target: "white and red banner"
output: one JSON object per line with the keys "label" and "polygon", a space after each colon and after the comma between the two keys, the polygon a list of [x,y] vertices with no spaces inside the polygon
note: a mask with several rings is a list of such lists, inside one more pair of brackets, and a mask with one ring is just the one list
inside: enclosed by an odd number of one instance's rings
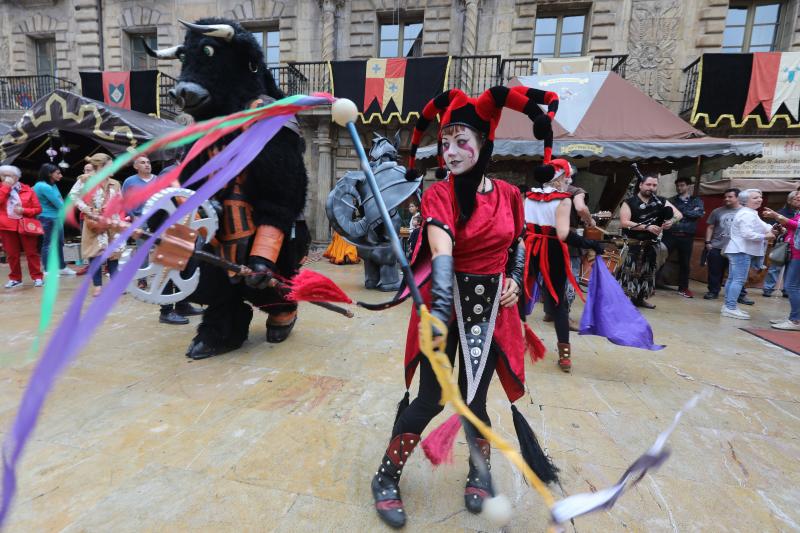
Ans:
{"label": "white and red banner", "polygon": [[772,119],[781,105],[785,103],[788,113],[796,120],[800,119],[800,64],[800,52],[755,52],[753,56],[753,61],[749,89],[743,113],[743,118],[750,114],[761,103],[768,120]]}

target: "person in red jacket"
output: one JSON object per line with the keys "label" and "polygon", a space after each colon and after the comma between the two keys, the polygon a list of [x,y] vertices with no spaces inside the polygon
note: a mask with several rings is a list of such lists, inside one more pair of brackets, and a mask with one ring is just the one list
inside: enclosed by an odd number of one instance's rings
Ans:
{"label": "person in red jacket", "polygon": [[2,165],[0,169],[0,235],[10,268],[9,281],[3,286],[7,289],[22,286],[22,275],[20,261],[20,254],[23,250],[27,260],[29,272],[35,287],[41,287],[43,283],[43,276],[38,245],[38,236],[26,233],[23,225],[27,219],[33,219],[42,211],[39,201],[31,187],[20,182],[21,172],[19,168],[9,165]]}

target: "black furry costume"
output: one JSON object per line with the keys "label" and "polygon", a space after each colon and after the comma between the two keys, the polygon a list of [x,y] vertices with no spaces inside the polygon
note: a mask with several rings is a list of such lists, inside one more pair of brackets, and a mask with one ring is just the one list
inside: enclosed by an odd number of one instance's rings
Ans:
{"label": "black furry costume", "polygon": [[[265,286],[274,275],[287,280],[297,274],[310,244],[310,235],[302,215],[306,199],[308,179],[303,159],[304,143],[295,121],[290,121],[269,142],[244,171],[213,198],[221,205],[220,227],[215,238],[204,249],[250,267],[260,275],[244,280],[214,266],[202,263],[199,287],[189,298],[192,302],[207,305],[196,335],[189,347],[186,355],[198,360],[236,349],[246,340],[253,311],[249,303],[270,314],[267,324],[267,341],[280,342],[287,338],[296,320],[296,303],[288,302],[273,289]],[[188,25],[184,43],[176,49],[161,53],[161,57],[177,57],[183,64],[178,83],[171,93],[181,107],[198,121],[229,114],[284,97],[266,66],[261,48],[251,34],[234,21],[209,17]],[[180,179],[186,180],[231,139],[222,139],[217,145],[191,162]],[[269,253],[264,253],[265,246],[257,246],[263,231],[270,233]]]}

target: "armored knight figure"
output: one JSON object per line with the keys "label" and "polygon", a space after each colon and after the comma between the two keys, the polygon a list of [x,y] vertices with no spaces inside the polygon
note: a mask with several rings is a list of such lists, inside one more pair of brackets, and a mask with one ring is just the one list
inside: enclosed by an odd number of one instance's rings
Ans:
{"label": "armored knight figure", "polygon": [[[366,288],[384,291],[396,291],[400,285],[399,268],[387,235],[376,203],[367,183],[364,171],[347,171],[330,193],[326,205],[326,212],[332,226],[343,238],[355,245],[364,263]],[[396,146],[399,140],[396,135],[394,144],[386,138],[376,134],[368,157],[396,231],[401,223],[396,208],[418,191],[421,183],[421,177],[408,181],[405,176],[406,169],[397,163],[398,152]]]}

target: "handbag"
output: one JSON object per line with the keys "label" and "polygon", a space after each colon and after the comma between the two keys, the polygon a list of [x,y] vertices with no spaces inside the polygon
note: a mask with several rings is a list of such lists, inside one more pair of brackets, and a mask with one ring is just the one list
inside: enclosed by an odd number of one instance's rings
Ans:
{"label": "handbag", "polygon": [[769,255],[770,262],[774,265],[783,265],[787,264],[790,260],[790,252],[789,242],[783,241],[775,244]]}
{"label": "handbag", "polygon": [[44,231],[41,223],[38,219],[26,217],[22,217],[19,228],[19,232],[24,235],[31,236],[40,236],[44,234]]}

